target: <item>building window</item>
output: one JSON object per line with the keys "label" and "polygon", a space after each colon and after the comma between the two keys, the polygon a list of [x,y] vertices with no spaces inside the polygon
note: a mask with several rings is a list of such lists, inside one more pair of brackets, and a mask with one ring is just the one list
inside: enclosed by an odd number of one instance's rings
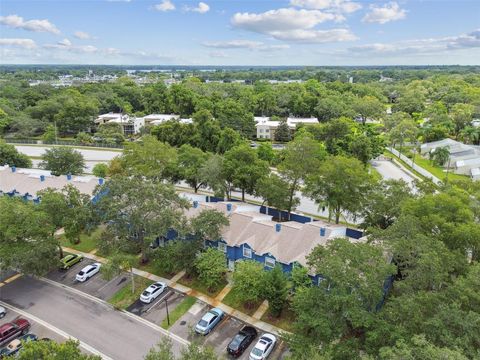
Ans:
{"label": "building window", "polygon": [[266,257],[265,260],[265,266],[270,268],[274,268],[276,263],[275,259],[268,257]]}
{"label": "building window", "polygon": [[259,132],[262,133],[265,131],[263,129],[259,129]]}
{"label": "building window", "polygon": [[265,132],[268,133],[271,131],[268,129],[266,129]]}
{"label": "building window", "polygon": [[219,242],[218,245],[218,250],[225,253],[227,252],[227,247],[225,243],[221,242]]}
{"label": "building window", "polygon": [[243,246],[243,257],[250,258],[252,258],[252,250],[249,248],[245,246]]}

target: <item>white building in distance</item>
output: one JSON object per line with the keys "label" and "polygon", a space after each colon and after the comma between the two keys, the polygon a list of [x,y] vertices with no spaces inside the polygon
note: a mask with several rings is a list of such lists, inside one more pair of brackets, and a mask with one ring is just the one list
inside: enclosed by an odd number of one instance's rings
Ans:
{"label": "white building in distance", "polygon": [[[275,139],[275,132],[279,125],[281,121],[273,121],[268,117],[254,117],[256,124],[257,134],[257,138],[262,139]],[[292,132],[294,132],[298,124],[312,125],[320,123],[317,118],[304,118],[288,117],[286,120],[289,127]]]}

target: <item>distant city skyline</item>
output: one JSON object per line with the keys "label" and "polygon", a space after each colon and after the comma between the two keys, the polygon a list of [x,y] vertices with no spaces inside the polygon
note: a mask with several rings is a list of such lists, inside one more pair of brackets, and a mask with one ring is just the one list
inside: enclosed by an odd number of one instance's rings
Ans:
{"label": "distant city skyline", "polygon": [[221,1],[139,0],[29,0],[3,0],[0,9],[0,64],[113,64],[132,65],[136,64],[183,65],[267,65],[282,66],[363,65],[476,65],[480,63],[480,1],[434,1],[295,0],[271,1],[225,0]]}

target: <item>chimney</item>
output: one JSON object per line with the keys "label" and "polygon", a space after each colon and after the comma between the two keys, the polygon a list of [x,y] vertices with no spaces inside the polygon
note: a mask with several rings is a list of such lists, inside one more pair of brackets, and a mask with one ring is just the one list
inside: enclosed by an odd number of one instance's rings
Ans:
{"label": "chimney", "polygon": [[11,167],[11,171],[12,173],[16,172],[16,167],[14,166]]}
{"label": "chimney", "polygon": [[104,181],[104,179],[102,178],[98,178],[98,181],[99,185],[103,185]]}
{"label": "chimney", "polygon": [[275,228],[276,232],[280,232],[281,230],[281,224],[277,224],[279,223],[275,224]]}
{"label": "chimney", "polygon": [[72,175],[70,173],[65,176],[67,176],[67,180],[70,181],[72,179]]}
{"label": "chimney", "polygon": [[227,206],[227,211],[230,213],[232,210],[232,204],[228,203]]}
{"label": "chimney", "polygon": [[45,176],[44,175],[40,175],[40,181],[43,182],[45,181]]}
{"label": "chimney", "polygon": [[193,201],[193,208],[198,208],[198,204],[199,206],[198,202],[199,201]]}
{"label": "chimney", "polygon": [[323,236],[321,237],[325,236],[326,232],[326,228],[325,227],[321,227],[320,230],[320,236]]}

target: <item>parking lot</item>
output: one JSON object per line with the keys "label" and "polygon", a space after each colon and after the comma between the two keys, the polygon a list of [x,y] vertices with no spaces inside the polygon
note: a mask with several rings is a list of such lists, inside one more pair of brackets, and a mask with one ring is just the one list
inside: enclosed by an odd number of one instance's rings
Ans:
{"label": "parking lot", "polygon": [[[210,307],[198,300],[169,330],[175,334],[190,341],[194,340],[213,347],[219,356],[227,356],[226,349],[231,340],[245,325],[239,320],[227,315],[215,328],[211,333],[206,336],[195,334],[193,328]],[[74,265],[68,270],[55,270],[48,274],[47,278],[79,290],[104,300],[108,300],[119,290],[124,286],[128,286],[128,274],[122,274],[110,280],[105,280],[101,274],[97,274],[83,283],[79,283],[75,279],[76,274],[84,267],[94,262],[85,258],[81,263]],[[184,299],[185,295],[177,292],[168,287],[159,297],[149,304],[144,304],[138,299],[126,309],[128,311],[159,326],[167,317],[167,306],[170,313]],[[279,341],[269,359],[283,359],[286,355],[286,350],[283,343]],[[249,354],[259,337],[257,337],[239,359],[248,359]],[[263,333],[259,331],[259,336]]]}
{"label": "parking lot", "polygon": [[163,320],[167,318],[167,306],[170,313],[184,298],[184,295],[175,291],[170,288],[166,288],[164,292],[156,299],[152,303],[148,304],[143,303],[139,300],[136,301],[131,305],[127,308],[127,311],[146,319],[158,325],[160,325]]}
{"label": "parking lot", "polygon": [[109,300],[115,293],[128,284],[128,274],[121,274],[109,280],[103,279],[101,272],[95,275],[86,281],[82,283],[75,280],[77,273],[84,267],[90,264],[94,263],[94,261],[89,259],[85,259],[72,267],[68,270],[54,270],[47,275],[47,278],[65,285],[72,287],[103,300]]}
{"label": "parking lot", "polygon": [[[36,334],[39,339],[46,338],[53,340],[57,342],[62,342],[66,340],[64,337],[49,329],[37,323],[26,317],[27,320],[31,323],[31,327],[29,333]],[[0,325],[10,322],[18,318],[22,317],[16,312],[7,308],[7,313],[5,317],[0,320]]]}
{"label": "parking lot", "polygon": [[[210,307],[198,301],[192,306],[189,311],[182,316],[170,329],[173,333],[191,341],[195,340],[213,347],[217,353],[222,356],[227,356],[226,348],[234,336],[246,325],[239,320],[227,315],[213,330],[210,334],[203,336],[194,333],[193,328]],[[269,358],[274,359],[281,359],[285,357],[286,353],[283,344],[278,343]],[[263,333],[259,330],[259,335],[238,359],[248,359],[249,354],[256,342]]]}

